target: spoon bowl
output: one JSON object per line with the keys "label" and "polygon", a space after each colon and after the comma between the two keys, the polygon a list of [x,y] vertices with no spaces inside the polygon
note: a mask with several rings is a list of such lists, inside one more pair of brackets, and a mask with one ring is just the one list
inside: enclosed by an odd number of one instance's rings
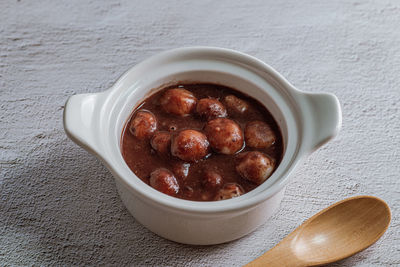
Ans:
{"label": "spoon bowl", "polygon": [[357,196],[340,201],[316,214],[305,222],[285,238],[276,246],[246,266],[314,266],[331,263],[345,258],[365,249],[377,241],[388,228],[391,218],[390,210],[387,204],[382,200],[378,198],[370,196]]}

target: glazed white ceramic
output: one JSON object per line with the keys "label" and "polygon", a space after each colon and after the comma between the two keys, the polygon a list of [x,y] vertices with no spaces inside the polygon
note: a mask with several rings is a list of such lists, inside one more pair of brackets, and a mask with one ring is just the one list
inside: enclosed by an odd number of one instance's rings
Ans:
{"label": "glazed white ceramic", "polygon": [[[66,133],[72,140],[98,157],[107,167],[114,176],[119,193],[125,206],[140,223],[158,235],[177,242],[204,245],[222,243],[239,238],[249,233],[264,223],[278,208],[291,173],[300,160],[336,135],[341,125],[341,110],[338,100],[334,95],[326,93],[306,93],[296,89],[278,73],[268,65],[253,57],[233,50],[209,47],[191,47],[171,50],[152,57],[130,69],[108,90],[103,93],[75,95],[69,98],[65,106],[64,125]],[[235,88],[257,99],[266,106],[275,118],[282,131],[285,149],[284,156],[278,168],[268,180],[252,191],[240,197],[228,200],[212,202],[199,202],[177,199],[161,193],[142,182],[128,167],[122,157],[120,149],[121,132],[131,112],[143,98],[166,85],[179,82],[201,82],[216,83]]]}

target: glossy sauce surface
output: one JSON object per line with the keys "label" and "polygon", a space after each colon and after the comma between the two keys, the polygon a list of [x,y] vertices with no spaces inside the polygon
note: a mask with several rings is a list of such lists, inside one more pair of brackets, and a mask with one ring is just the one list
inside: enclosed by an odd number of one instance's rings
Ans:
{"label": "glossy sauce surface", "polygon": [[[241,177],[236,170],[238,152],[232,155],[216,153],[211,150],[207,157],[196,162],[185,162],[171,155],[161,155],[152,148],[149,140],[139,140],[129,130],[129,126],[139,110],[147,110],[154,114],[157,119],[157,131],[170,132],[173,136],[185,129],[193,129],[203,133],[207,120],[201,117],[195,112],[185,116],[181,116],[168,113],[160,106],[160,99],[167,90],[178,87],[188,90],[199,100],[205,98],[213,98],[222,102],[227,110],[227,117],[239,124],[243,132],[247,123],[254,121],[264,121],[270,126],[276,137],[275,143],[271,147],[264,149],[249,148],[245,144],[239,152],[254,151],[259,151],[264,153],[274,160],[276,169],[282,158],[283,150],[282,137],[278,126],[273,117],[265,107],[254,99],[231,88],[213,84],[181,84],[165,88],[146,98],[133,112],[122,135],[121,149],[123,157],[131,170],[145,183],[149,184],[150,174],[157,169],[164,168],[174,173],[179,185],[180,189],[176,197],[184,199],[199,201],[212,201],[219,188],[210,188],[204,184],[205,171],[215,171],[221,175],[224,184],[236,183],[240,185],[245,194],[259,185]],[[238,113],[226,106],[223,99],[229,95],[234,95],[248,103],[248,110],[243,114]],[[178,175],[186,170],[190,163],[188,177]]]}

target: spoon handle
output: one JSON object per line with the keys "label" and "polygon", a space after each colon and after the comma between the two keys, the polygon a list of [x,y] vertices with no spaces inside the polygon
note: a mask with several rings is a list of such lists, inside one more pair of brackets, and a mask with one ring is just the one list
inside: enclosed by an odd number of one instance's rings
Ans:
{"label": "spoon handle", "polygon": [[281,242],[270,250],[251,262],[245,265],[244,267],[266,267],[264,266],[273,267],[297,267],[306,266],[306,264],[300,260],[294,255],[293,255],[292,251],[290,247],[291,236],[289,236],[283,240],[286,242]]}

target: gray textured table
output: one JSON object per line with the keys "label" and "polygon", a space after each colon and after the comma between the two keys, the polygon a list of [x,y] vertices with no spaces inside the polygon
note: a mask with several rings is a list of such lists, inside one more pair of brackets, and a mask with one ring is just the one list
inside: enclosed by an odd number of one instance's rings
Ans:
{"label": "gray textured table", "polygon": [[[312,214],[334,202],[349,196],[371,194],[385,199],[392,209],[393,219],[388,232],[375,244],[363,252],[332,266],[381,266],[400,265],[400,103],[400,1],[394,1],[196,1],[66,1],[14,1],[2,0],[0,7],[0,266],[37,265],[178,266],[240,266],[270,248]],[[77,93],[98,92],[107,89],[125,70],[151,55],[172,48],[191,45],[210,45],[236,49],[258,57],[273,66],[299,88],[308,91],[334,92],[341,100],[343,111],[343,127],[338,137],[313,154],[294,174],[279,211],[268,223],[244,238],[227,244],[207,247],[186,246],[167,241],[149,232],[131,217],[120,201],[111,175],[100,162],[65,137],[62,125],[63,106],[68,96]]]}

